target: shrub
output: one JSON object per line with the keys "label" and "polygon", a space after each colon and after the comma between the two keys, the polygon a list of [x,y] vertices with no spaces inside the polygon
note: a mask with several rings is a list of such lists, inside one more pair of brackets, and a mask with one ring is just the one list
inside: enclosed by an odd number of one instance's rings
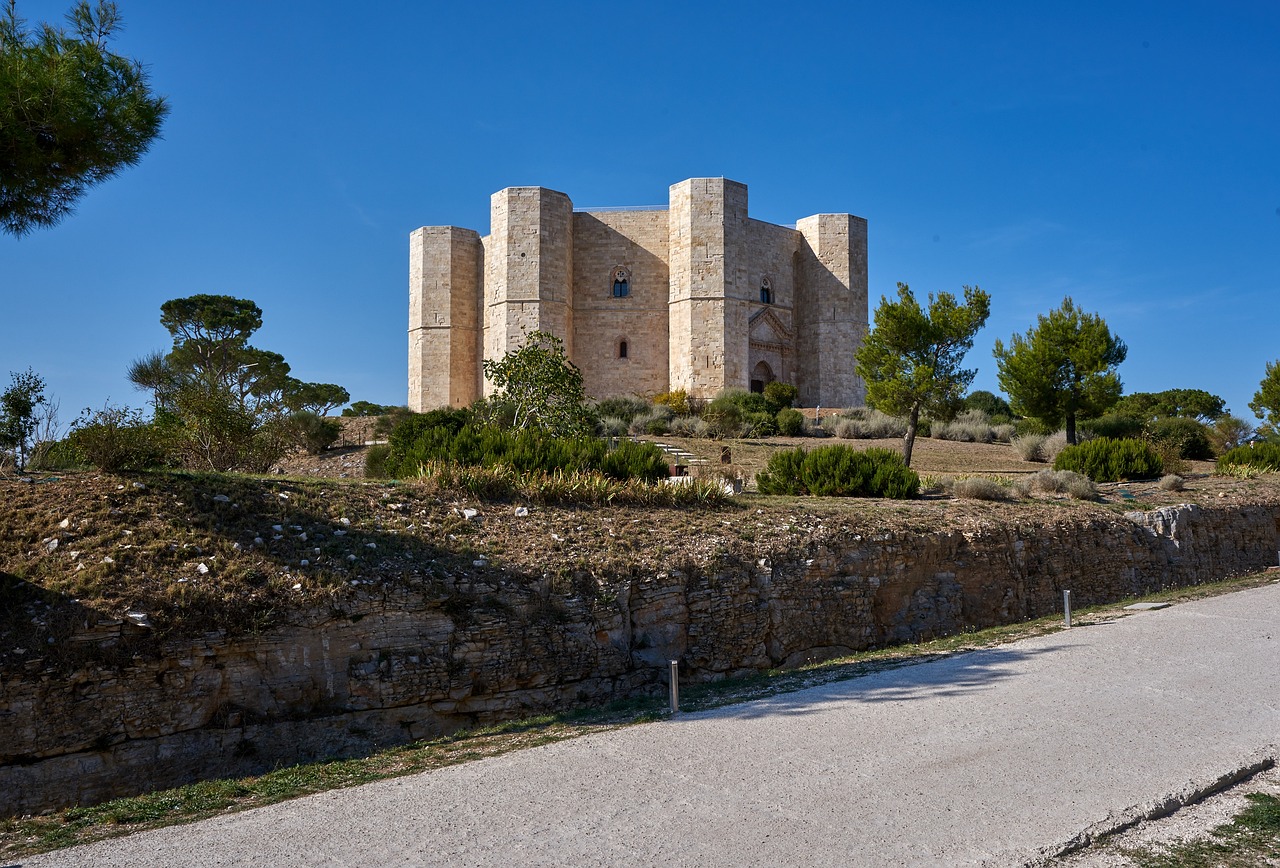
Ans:
{"label": "shrub", "polygon": [[[931,425],[931,438],[961,442],[972,442],[991,443],[995,438],[994,429],[984,421],[967,421],[959,418],[951,422],[934,421]],[[965,416],[973,411],[966,411]]]}
{"label": "shrub", "polygon": [[296,412],[288,418],[288,427],[291,438],[297,447],[312,455],[318,455],[339,439],[342,433],[342,426],[337,420],[325,418],[306,410]]}
{"label": "shrub", "polygon": [[744,426],[744,418],[745,414],[742,407],[726,396],[721,396],[709,402],[703,411],[702,418],[707,424],[710,436],[718,438],[739,436]]}
{"label": "shrub", "polygon": [[1060,470],[1072,470],[1082,474],[1097,482],[1113,482],[1128,479],[1149,479],[1163,474],[1163,466],[1160,458],[1151,445],[1142,441],[1129,439],[1113,440],[1109,438],[1097,438],[1080,444],[1064,448],[1055,459],[1054,468]]}
{"label": "shrub", "polygon": [[[1067,445],[1065,430],[1059,430],[1048,435],[1045,439],[1042,445],[1042,450],[1045,457],[1045,461],[1051,463],[1055,461],[1057,456]],[[1082,443],[1084,438],[1079,438]]]}
{"label": "shrub", "polygon": [[1017,427],[1010,423],[1001,423],[991,426],[995,441],[1006,443],[1011,443]]}
{"label": "shrub", "polygon": [[1098,492],[1095,483],[1091,480],[1085,477],[1078,477],[1073,479],[1068,483],[1067,492],[1073,499],[1082,500],[1096,500],[1098,496]]}
{"label": "shrub", "polygon": [[385,479],[390,477],[387,467],[388,457],[392,448],[387,444],[378,444],[368,448],[365,459],[365,477]]}
{"label": "shrub", "polygon": [[757,484],[761,493],[772,494],[906,498],[918,496],[921,481],[917,474],[906,467],[900,454],[892,450],[872,448],[861,452],[843,444],[815,448],[807,452],[801,449],[777,451],[771,456],[766,469],[757,476]]}
{"label": "shrub", "polygon": [[706,421],[695,416],[677,416],[670,422],[671,433],[678,436],[693,437],[709,437],[709,426]]}
{"label": "shrub", "polygon": [[771,412],[775,414],[784,409],[792,408],[798,396],[798,390],[796,386],[790,384],[774,381],[765,385],[763,391],[763,397]]}
{"label": "shrub", "polygon": [[967,477],[954,480],[951,489],[953,496],[958,498],[997,501],[1009,500],[1013,498],[1014,492],[1009,486],[996,479],[985,477]]}
{"label": "shrub", "polygon": [[640,398],[629,396],[621,397],[612,397],[599,400],[592,407],[594,414],[601,419],[608,417],[620,419],[629,424],[637,416],[650,411],[650,403]]}
{"label": "shrub", "polygon": [[122,407],[113,407],[108,404],[96,411],[86,410],[75,423],[66,440],[68,448],[83,462],[108,472],[143,469],[164,464],[166,457],[162,437],[156,427],[144,421],[140,411]]}
{"label": "shrub", "polygon": [[803,485],[802,478],[806,452],[800,448],[778,450],[770,456],[765,469],[755,476],[760,493],[797,496],[807,493]]}
{"label": "shrub", "polygon": [[1043,463],[1047,461],[1044,447],[1046,439],[1046,435],[1036,434],[1027,434],[1020,436],[1015,436],[1011,442],[1018,455],[1023,461]]}
{"label": "shrub", "polygon": [[1179,417],[1165,417],[1153,421],[1146,426],[1146,434],[1156,444],[1166,445],[1175,451],[1181,459],[1208,460],[1214,457],[1206,426],[1194,419]]}
{"label": "shrub", "polygon": [[1078,434],[1083,434],[1086,439],[1094,437],[1104,437],[1112,439],[1136,439],[1141,437],[1143,433],[1143,424],[1141,420],[1128,416],[1116,414],[1110,414],[1096,418],[1081,420],[1078,426]]}
{"label": "shrub", "polygon": [[[899,438],[905,436],[907,422],[903,418],[890,416],[874,409],[855,409],[838,416],[829,417],[823,420],[823,424],[837,436],[843,439],[884,439]],[[919,436],[927,436],[922,431],[918,431]]]}
{"label": "shrub", "polygon": [[1169,491],[1182,491],[1185,487],[1185,481],[1183,477],[1175,474],[1169,474],[1162,477],[1159,482],[1159,487],[1164,490]]}
{"label": "shrub", "polygon": [[744,414],[743,419],[741,437],[769,437],[778,433],[775,416],[767,411],[760,412],[748,412]]}
{"label": "shrub", "polygon": [[646,408],[645,412],[634,417],[630,420],[629,429],[632,434],[640,434],[661,435],[669,432],[669,421],[671,417],[671,410],[665,406],[655,405]]}
{"label": "shrub", "polygon": [[1220,473],[1225,472],[1225,468],[1229,466],[1249,467],[1264,472],[1273,472],[1280,471],[1280,443],[1272,442],[1260,442],[1234,448],[1226,452],[1218,459],[1217,466]]}
{"label": "shrub", "polygon": [[806,421],[804,415],[797,410],[787,408],[779,411],[775,418],[778,434],[791,437],[802,436],[806,433]]}
{"label": "shrub", "polygon": [[659,394],[653,398],[653,404],[668,408],[676,416],[688,416],[695,412],[690,398],[684,389]]}
{"label": "shrub", "polygon": [[1027,418],[1017,420],[1014,424],[1015,426],[1015,432],[1017,436],[1041,435],[1046,437],[1053,433],[1053,429],[1039,420]]}
{"label": "shrub", "polygon": [[669,475],[668,457],[661,450],[651,443],[639,443],[632,441],[621,441],[616,448],[607,452],[600,462],[600,470],[604,475],[616,480],[623,481],[635,479],[651,483]]}
{"label": "shrub", "polygon": [[597,435],[605,437],[619,437],[626,436],[629,431],[629,426],[628,421],[620,417],[601,416],[597,423]]}
{"label": "shrub", "polygon": [[1208,433],[1214,453],[1219,455],[1229,450],[1246,443],[1255,430],[1248,422],[1238,417],[1227,415],[1223,415],[1214,422]]}

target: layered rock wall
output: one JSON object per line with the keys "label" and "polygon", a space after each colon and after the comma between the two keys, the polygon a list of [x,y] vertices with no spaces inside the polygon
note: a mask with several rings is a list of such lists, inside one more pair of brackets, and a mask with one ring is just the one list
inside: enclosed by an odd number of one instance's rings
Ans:
{"label": "layered rock wall", "polygon": [[545,587],[506,589],[473,576],[456,578],[445,596],[403,592],[361,598],[344,609],[299,611],[290,624],[261,635],[231,639],[218,634],[168,648],[163,657],[119,668],[87,668],[69,674],[43,669],[38,661],[0,674],[0,814],[33,812],[219,776],[250,774],[281,764],[364,753],[388,745],[533,713],[661,690],[668,660],[678,659],[684,678],[707,680],[1050,614],[1059,609],[1064,588],[1081,606],[1246,573],[1277,563],[1278,507],[1178,508],[1032,525],[1007,523],[921,535],[842,536],[799,554],[747,562],[728,556],[699,567],[679,566],[657,574],[609,579],[594,594],[561,595]]}

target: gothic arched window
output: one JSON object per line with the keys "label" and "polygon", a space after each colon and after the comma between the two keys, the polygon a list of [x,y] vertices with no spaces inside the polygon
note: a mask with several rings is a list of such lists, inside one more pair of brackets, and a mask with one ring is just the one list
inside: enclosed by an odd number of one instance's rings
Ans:
{"label": "gothic arched window", "polygon": [[612,275],[612,295],[616,298],[628,297],[630,293],[630,273],[625,267],[619,266],[614,269]]}
{"label": "gothic arched window", "polygon": [[760,302],[764,304],[773,304],[773,292],[771,282],[768,277],[762,277],[759,294]]}

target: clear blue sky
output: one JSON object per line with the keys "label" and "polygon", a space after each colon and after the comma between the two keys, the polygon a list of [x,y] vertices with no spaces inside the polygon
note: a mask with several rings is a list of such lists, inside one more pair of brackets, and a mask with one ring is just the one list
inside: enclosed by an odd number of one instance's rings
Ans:
{"label": "clear blue sky", "polygon": [[[726,176],[749,185],[752,216],[785,224],[812,213],[849,211],[868,219],[871,308],[901,280],[922,294],[977,284],[992,295],[992,315],[967,361],[980,370],[974,388],[996,389],[992,341],[1023,331],[1066,296],[1103,316],[1130,348],[1120,372],[1127,392],[1183,387],[1209,389],[1244,417],[1267,362],[1280,354],[1280,5],[1274,2],[868,3],[371,3],[118,0],[127,24],[115,50],[143,59],[173,108],[163,136],[139,166],[94,189],[64,224],[17,239],[0,234],[0,378],[29,365],[46,377],[65,419],[106,399],[144,405],[124,376],[130,360],[169,344],[157,318],[162,301],[199,292],[255,299],[266,320],[254,343],[283,354],[303,380],[341,383],[358,399],[400,404],[406,400],[407,234],[420,225],[453,224],[488,232],[488,196],[509,185],[542,185],[565,191],[578,205],[664,204],[668,185],[691,176]],[[60,19],[70,0],[18,0],[28,21]]]}

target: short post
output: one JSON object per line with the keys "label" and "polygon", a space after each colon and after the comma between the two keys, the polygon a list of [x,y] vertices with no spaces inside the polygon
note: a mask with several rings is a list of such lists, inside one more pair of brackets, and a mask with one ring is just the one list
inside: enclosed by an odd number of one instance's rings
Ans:
{"label": "short post", "polygon": [[1064,619],[1066,628],[1072,628],[1071,603],[1071,590],[1063,590],[1064,608]]}
{"label": "short post", "polygon": [[676,715],[679,710],[678,660],[672,660],[669,667],[670,673],[670,710],[672,715]]}

